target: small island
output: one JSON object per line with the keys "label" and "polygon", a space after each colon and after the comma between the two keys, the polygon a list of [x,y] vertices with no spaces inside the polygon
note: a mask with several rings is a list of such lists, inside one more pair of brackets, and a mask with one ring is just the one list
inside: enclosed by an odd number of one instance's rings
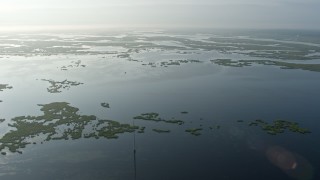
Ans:
{"label": "small island", "polygon": [[187,132],[191,134],[192,135],[197,136],[201,135],[200,131],[202,131],[202,128],[192,128],[190,129],[186,129],[185,132]]}
{"label": "small island", "polygon": [[68,90],[73,86],[77,86],[83,84],[83,83],[75,81],[68,81],[67,79],[63,81],[56,81],[48,79],[41,79],[42,81],[46,81],[50,83],[52,85],[46,89],[50,93],[61,93],[63,88],[64,89]]}
{"label": "small island", "polygon": [[[0,151],[4,154],[4,149],[8,149],[11,153],[20,152],[19,149],[25,148],[28,145],[42,143],[45,141],[58,140],[74,140],[82,138],[97,138],[103,137],[109,139],[113,139],[118,138],[118,134],[134,132],[139,129],[139,126],[135,126],[128,124],[124,124],[117,121],[100,119],[93,115],[81,115],[78,108],[70,106],[68,102],[55,102],[48,104],[39,104],[40,108],[44,115],[34,116],[19,116],[12,118],[12,123],[8,125],[14,129],[5,134],[0,139]],[[41,137],[42,141],[41,142],[35,141],[36,137]],[[86,129],[90,133],[84,133],[85,128]]]}
{"label": "small island", "polygon": [[275,135],[280,134],[285,132],[285,130],[288,130],[292,132],[303,134],[312,133],[308,129],[299,127],[299,125],[298,123],[284,120],[276,120],[271,123],[269,123],[260,119],[258,119],[254,121],[249,123],[249,126],[257,126],[259,127],[266,132],[271,135]]}
{"label": "small island", "polygon": [[170,131],[170,130],[156,129],[151,129],[155,132],[160,133],[169,133]]}
{"label": "small island", "polygon": [[148,121],[161,122],[175,124],[181,125],[184,124],[184,121],[175,119],[176,118],[167,119],[163,119],[159,117],[159,113],[152,112],[150,113],[143,113],[140,115],[133,117],[133,119],[145,120]]}
{"label": "small island", "polygon": [[3,91],[5,89],[11,89],[14,87],[7,85],[9,84],[0,84],[0,91]]}
{"label": "small island", "polygon": [[109,103],[104,102],[100,104],[102,105],[101,106],[105,108],[110,108],[110,107]]}

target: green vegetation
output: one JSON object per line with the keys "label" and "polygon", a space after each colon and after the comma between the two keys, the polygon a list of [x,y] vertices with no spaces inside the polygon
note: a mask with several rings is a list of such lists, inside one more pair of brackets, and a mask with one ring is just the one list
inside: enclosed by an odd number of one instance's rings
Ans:
{"label": "green vegetation", "polygon": [[107,103],[103,102],[102,104],[101,102],[101,106],[106,108],[110,108],[110,107],[109,103]]}
{"label": "green vegetation", "polygon": [[276,120],[271,123],[268,123],[262,120],[259,119],[249,123],[249,126],[258,126],[262,128],[262,130],[266,131],[268,134],[275,135],[282,133],[284,133],[286,129],[292,132],[294,132],[302,134],[311,133],[308,129],[299,127],[298,123],[294,122],[287,121],[283,120]]}
{"label": "green vegetation", "polygon": [[137,119],[150,121],[161,122],[168,123],[177,124],[181,125],[184,124],[184,121],[180,120],[177,120],[173,118],[168,120],[160,118],[158,113],[152,112],[150,113],[142,113],[141,115],[133,117],[135,118],[133,119]]}
{"label": "green vegetation", "polygon": [[159,114],[157,113],[152,112],[150,113],[142,113],[141,115],[137,116],[134,117],[134,119],[148,120],[155,121],[160,121],[163,119],[159,118]]}
{"label": "green vegetation", "polygon": [[163,120],[163,122],[168,123],[176,124],[180,125],[184,124],[184,121],[180,120],[172,119],[168,120]]}
{"label": "green vegetation", "polygon": [[0,91],[3,91],[5,89],[11,89],[14,87],[7,85],[9,84],[0,84]]}
{"label": "green vegetation", "polygon": [[[0,48],[0,52],[4,58],[5,55],[12,56],[18,55],[29,56],[41,55],[48,56],[55,54],[68,54],[65,57],[69,54],[90,55],[96,55],[89,58],[104,56],[103,62],[110,57],[115,58],[124,58],[130,61],[135,61],[141,63],[145,66],[158,67],[181,66],[193,63],[202,63],[200,60],[184,59],[191,56],[186,56],[189,54],[199,54],[194,57],[203,59],[207,58],[206,51],[213,51],[228,54],[232,53],[254,57],[259,57],[258,60],[245,60],[219,59],[211,60],[211,62],[218,65],[236,67],[245,67],[257,65],[268,65],[275,66],[285,69],[297,69],[320,72],[320,64],[308,64],[287,62],[284,60],[303,60],[320,59],[320,47],[311,43],[287,42],[269,39],[267,40],[245,38],[214,36],[201,40],[185,36],[173,36],[162,34],[158,36],[147,36],[135,34],[122,37],[111,37],[107,36],[99,37],[82,37],[72,38],[50,37],[50,42],[44,39],[35,41],[28,40],[32,35],[25,39],[25,37],[17,35],[17,38],[10,38],[2,37],[2,44],[23,44],[23,46],[6,48]],[[14,117],[9,125],[13,130],[3,135],[0,140],[0,153],[5,155],[7,150],[14,152],[22,153],[19,149],[23,148],[27,145],[43,143],[34,140],[39,136],[46,141],[55,140],[63,140],[85,138],[104,138],[111,139],[118,138],[120,134],[128,132],[144,133],[146,127],[133,126],[128,124],[123,124],[117,121],[100,119],[93,115],[79,115],[79,109],[71,106],[65,102],[56,102],[48,104],[40,105],[43,115],[37,116],[22,116]],[[288,131],[302,134],[311,133],[308,129],[299,127],[298,123],[282,120],[278,120],[268,123],[262,120],[257,120],[248,123],[249,126],[257,126],[269,134],[276,135]],[[59,93],[72,87],[84,84],[79,82],[66,80],[60,81],[56,81],[49,79],[41,79],[50,83],[50,87],[47,88],[48,92],[53,93]],[[184,121],[173,118],[169,119],[164,119],[160,117],[158,113],[145,113],[135,117],[134,119],[182,125]],[[146,56],[137,60],[132,59],[133,55],[145,52],[149,52],[162,53],[161,59],[155,62],[139,61],[150,57]],[[79,60],[68,62],[57,69],[66,70],[77,68],[81,69],[86,66]],[[200,128],[192,128],[184,131],[196,136],[200,135],[201,130],[207,128],[204,123],[195,125]],[[103,49],[107,47],[110,49],[116,48],[121,50],[101,51],[95,51],[92,47],[100,47],[96,49]],[[0,84],[0,92],[6,89],[13,89],[7,84]],[[167,133],[171,130],[155,129],[153,131],[160,133]],[[104,102],[99,105],[105,108],[110,108],[109,103]],[[172,55],[181,58],[170,60],[165,58]],[[211,125],[210,129],[220,129],[220,125]],[[248,121],[236,120],[242,125]],[[188,114],[188,111],[182,111],[181,114]],[[5,121],[5,119],[0,119],[0,123]],[[314,42],[319,42],[314,38]],[[127,48],[127,52],[122,51]]]}
{"label": "green vegetation", "polygon": [[[159,36],[155,34],[152,36],[146,36],[142,34],[128,34],[124,37],[84,37],[72,39],[65,39],[58,36],[42,37],[38,35],[31,35],[31,38],[39,39],[36,41],[29,41],[22,36],[17,35],[16,40],[9,37],[1,39],[4,44],[19,44],[23,43],[25,45],[16,47],[6,46],[10,48],[1,48],[0,53],[4,55],[34,56],[38,55],[47,56],[61,54],[94,55],[116,54],[116,57],[131,59],[130,57],[132,53],[141,53],[152,49],[162,51],[173,51],[179,54],[184,54],[199,53],[196,51],[216,51],[228,54],[233,53],[247,55],[253,57],[287,60],[301,60],[320,59],[320,54],[319,56],[320,49],[317,44],[319,39],[315,38],[309,39],[304,43],[302,38],[298,40],[303,42],[286,41],[282,41],[275,37],[263,39],[252,38],[253,34],[246,34],[247,37],[226,37],[223,35],[208,36],[202,40],[190,38],[186,36],[182,37],[171,35],[167,35],[163,34]],[[114,50],[101,52],[103,51],[93,49],[90,47],[111,47],[128,49],[127,52],[119,52]],[[69,67],[62,68],[62,70],[67,70]],[[47,37],[52,40],[47,41]],[[160,44],[154,42],[164,42]],[[165,43],[169,41],[169,45]]]}
{"label": "green vegetation", "polygon": [[160,66],[166,67],[171,66],[178,66],[182,64],[193,63],[201,63],[201,61],[199,60],[191,60],[188,59],[184,60],[174,60],[164,61],[160,62]]}
{"label": "green vegetation", "polygon": [[[93,115],[80,115],[78,108],[70,106],[67,102],[55,102],[48,104],[39,104],[40,108],[44,115],[34,116],[20,116],[12,118],[12,123],[8,125],[14,129],[4,135],[0,140],[0,152],[5,155],[6,151],[22,153],[19,149],[25,148],[28,144],[36,144],[43,143],[43,141],[76,139],[83,138],[100,138],[115,139],[119,137],[119,134],[126,133],[131,133],[136,131],[139,133],[144,133],[145,127],[134,126],[129,124],[125,124],[112,120],[97,119],[97,117]],[[299,127],[298,123],[282,120],[276,120],[271,123],[258,119],[251,122],[247,125],[261,127],[261,129],[272,135],[283,133],[287,130],[293,132],[303,134],[309,133],[311,132],[307,129]],[[144,113],[138,116],[134,117],[134,119],[138,119],[159,122],[179,124],[183,124],[183,121],[173,119],[167,120],[160,118],[158,113],[153,112],[149,113]],[[202,127],[200,128],[193,128],[187,129],[184,131],[196,136],[201,135]],[[168,130],[154,128],[153,131],[159,133],[168,133],[172,131]],[[210,126],[209,129],[220,129],[220,125]],[[41,142],[34,140],[41,136]],[[243,123],[243,120],[237,120],[236,122]],[[4,121],[4,119],[0,119],[0,123]]]}
{"label": "green vegetation", "polygon": [[[6,89],[11,89],[14,87],[7,85],[9,84],[0,84],[0,91],[2,91]],[[4,101],[0,100],[0,103]]]}
{"label": "green vegetation", "polygon": [[234,67],[240,67],[249,66],[252,64],[244,62],[243,63],[238,61],[233,61],[230,59],[216,59],[214,60],[209,60],[213,63],[220,65]]}
{"label": "green vegetation", "polygon": [[311,71],[320,72],[320,64],[299,64],[295,63],[279,62],[273,61],[274,65],[276,66],[280,66],[280,68],[285,69],[298,69]]}
{"label": "green vegetation", "polygon": [[179,66],[183,64],[194,63],[200,63],[203,61],[197,60],[191,60],[188,59],[184,60],[171,60],[159,62],[154,62],[142,63],[143,66],[148,66],[146,65],[153,67],[160,67],[158,66],[162,67],[175,66]]}
{"label": "green vegetation", "polygon": [[144,133],[145,127],[140,127],[140,129],[136,132],[140,133]]}
{"label": "green vegetation", "polygon": [[266,60],[240,60],[222,59],[214,59],[216,60],[211,60],[211,62],[220,65],[234,67],[240,67],[251,66],[255,64],[269,65],[278,66],[282,69],[298,69],[311,71],[320,72],[320,64],[304,64],[292,63],[276,61]]}
{"label": "green vegetation", "polygon": [[262,39],[240,38],[218,37],[212,37],[207,40],[211,41],[210,47],[214,48],[215,45],[217,47],[214,49],[220,49],[224,52],[234,53],[247,55],[253,57],[257,57],[273,59],[290,60],[302,60],[319,59],[319,55],[310,55],[310,49],[314,49],[314,52],[319,52],[320,49],[318,45],[314,45],[309,43],[305,43],[289,41],[281,41],[270,39],[266,40]]}
{"label": "green vegetation", "polygon": [[50,83],[52,85],[46,89],[48,90],[47,91],[51,93],[58,93],[62,92],[62,89],[67,89],[67,90],[72,86],[77,86],[82,84],[84,84],[79,82],[73,81],[68,81],[67,79],[63,81],[57,81],[45,79],[41,79],[42,81],[46,81]]}
{"label": "green vegetation", "polygon": [[[7,149],[11,152],[18,152],[19,149],[24,148],[29,144],[36,144],[33,137],[41,136],[45,141],[65,139],[66,140],[70,139],[89,138],[93,137],[95,138],[104,137],[109,139],[112,138],[118,138],[118,134],[129,132],[133,132],[139,128],[138,126],[134,126],[127,124],[122,124],[116,121],[110,120],[97,120],[96,116],[92,115],[79,115],[78,113],[79,109],[71,106],[65,102],[54,102],[49,104],[39,105],[43,114],[39,116],[19,116],[12,119],[13,123],[8,125],[15,129],[5,134],[0,140],[0,151]],[[84,129],[91,129],[91,133],[84,134]]]}
{"label": "green vegetation", "polygon": [[137,126],[132,126],[128,124],[122,124],[116,121],[108,120],[103,120],[101,121],[105,121],[107,124],[103,126],[99,129],[97,131],[97,137],[104,137],[108,139],[113,139],[118,138],[118,135],[116,134],[119,134],[127,132],[133,132],[137,129],[139,129],[139,127]]}
{"label": "green vegetation", "polygon": [[202,135],[200,134],[202,133],[198,132],[202,130],[202,128],[190,128],[192,129],[188,129],[184,131],[187,132],[195,136],[197,136]]}
{"label": "green vegetation", "polygon": [[171,131],[169,130],[155,129],[151,129],[154,131],[158,133],[169,133]]}

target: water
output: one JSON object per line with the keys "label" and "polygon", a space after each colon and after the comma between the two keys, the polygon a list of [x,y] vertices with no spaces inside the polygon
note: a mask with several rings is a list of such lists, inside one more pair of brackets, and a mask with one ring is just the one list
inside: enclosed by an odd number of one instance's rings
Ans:
{"label": "water", "polygon": [[[181,32],[143,32],[119,33],[117,37],[107,33],[77,34],[6,34],[1,36],[0,53],[0,84],[8,84],[13,89],[1,89],[0,94],[0,119],[6,119],[0,125],[0,133],[2,138],[18,129],[8,126],[14,123],[12,118],[20,116],[40,116],[44,113],[37,104],[49,104],[55,102],[68,102],[70,106],[79,108],[78,115],[93,115],[100,119],[109,119],[125,124],[134,124],[145,129],[144,133],[132,132],[121,133],[117,139],[96,138],[83,138],[86,132],[96,132],[91,124],[86,125],[81,138],[72,140],[69,133],[69,140],[55,140],[43,141],[48,135],[43,133],[35,137],[23,136],[27,142],[37,142],[18,149],[23,153],[13,152],[6,148],[1,150],[7,154],[0,156],[0,179],[241,179],[319,179],[320,144],[318,140],[319,134],[320,75],[317,69],[306,69],[303,64],[316,64],[320,50],[316,42],[308,42],[311,35],[318,36],[309,32],[304,40],[302,31],[298,39],[293,38],[292,32],[286,34],[282,31],[274,37],[272,32],[251,33],[237,32],[223,34],[212,31],[200,34]],[[270,124],[273,120],[280,119],[299,123],[299,127],[306,128],[312,133],[302,134],[286,129],[284,133],[271,135],[258,126],[248,126],[257,119],[261,119]],[[279,65],[254,64],[242,67],[233,67],[226,64],[217,64],[210,61],[215,59],[248,60],[270,60],[299,64],[295,69],[281,69]],[[174,118],[184,121],[182,125],[162,122],[148,121],[133,118],[142,113],[157,112],[162,119]],[[47,89],[51,85],[47,80],[52,80],[57,83],[65,80],[84,84],[71,85],[62,84],[66,88],[59,88],[57,93],[50,93]],[[269,47],[270,55],[263,57],[248,52],[262,52],[264,46]],[[200,136],[194,136],[184,130],[201,127]],[[54,130],[61,133],[69,125],[63,124]],[[157,133],[152,129],[170,130],[170,133]],[[288,48],[300,53],[286,55]],[[102,102],[109,103],[110,108],[101,107]],[[310,49],[315,56],[310,59]],[[259,48],[251,45],[259,43]],[[219,42],[224,38],[229,41]],[[275,47],[268,44],[278,44]]]}

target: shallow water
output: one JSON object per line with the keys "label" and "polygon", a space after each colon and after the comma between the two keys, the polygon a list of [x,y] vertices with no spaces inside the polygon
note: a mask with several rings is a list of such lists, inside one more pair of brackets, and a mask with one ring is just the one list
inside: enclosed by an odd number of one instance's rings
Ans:
{"label": "shallow water", "polygon": [[[41,144],[41,137],[46,137],[45,133],[28,140],[38,142],[19,149],[22,154],[5,149],[6,155],[0,155],[0,179],[319,179],[320,144],[318,140],[319,134],[320,72],[301,69],[282,69],[278,66],[258,64],[242,67],[234,67],[212,63],[213,59],[250,60],[278,60],[274,57],[257,57],[253,54],[235,53],[240,51],[249,52],[252,47],[237,43],[238,36],[223,36],[232,40],[237,49],[223,47],[219,44],[208,44],[207,38],[222,38],[214,33],[201,34],[201,39],[194,33],[176,35],[170,32],[154,33],[132,32],[114,36],[106,34],[90,35],[51,34],[13,35],[1,36],[0,53],[0,84],[7,84],[13,88],[0,90],[0,119],[6,119],[0,125],[1,138],[17,128],[8,126],[14,123],[12,119],[19,116],[40,116],[44,113],[37,104],[49,104],[53,102],[68,102],[70,106],[79,108],[78,115],[93,115],[100,119],[108,119],[145,128],[144,133],[130,132],[119,134],[117,139],[96,138],[87,138],[45,141]],[[270,135],[259,127],[248,125],[258,118],[270,123],[277,118],[299,123],[300,127],[309,129],[311,133],[303,134],[286,130],[282,134]],[[173,117],[183,121],[182,125],[171,123],[149,121],[133,118],[143,113],[157,112],[161,118],[168,120]],[[49,79],[57,82],[70,81],[84,83],[73,86],[61,87],[58,92],[50,93],[47,88],[52,84],[41,79]],[[300,54],[290,57],[300,63],[312,61],[305,58],[309,53],[310,44],[298,43]],[[184,130],[201,127],[200,136],[194,136]],[[268,43],[278,44],[285,40],[278,37],[268,38]],[[257,37],[247,38],[246,43],[257,43]],[[170,133],[157,133],[151,129],[170,130]],[[108,103],[110,108],[101,107],[101,103]],[[311,49],[320,52],[316,45]],[[281,55],[279,61],[285,61]],[[266,36],[259,38],[265,41]]]}

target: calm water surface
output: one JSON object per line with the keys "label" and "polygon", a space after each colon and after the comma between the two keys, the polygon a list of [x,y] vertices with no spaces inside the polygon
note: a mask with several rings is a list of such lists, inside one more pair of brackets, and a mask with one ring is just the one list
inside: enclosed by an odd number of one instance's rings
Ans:
{"label": "calm water surface", "polygon": [[[137,179],[141,180],[158,179],[279,179],[319,179],[320,140],[319,140],[320,72],[301,68],[291,69],[283,69],[276,65],[251,64],[251,66],[233,67],[227,64],[221,65],[214,63],[214,59],[249,60],[276,60],[299,64],[319,61],[319,57],[307,59],[309,50],[314,53],[320,51],[318,44],[302,39],[290,39],[292,32],[285,36],[273,36],[271,31],[267,37],[265,33],[249,34],[244,37],[252,37],[243,42],[243,31],[239,35],[215,33],[152,33],[132,32],[117,36],[108,33],[71,35],[67,34],[3,34],[0,43],[0,84],[6,84],[13,87],[0,90],[0,119],[6,119],[0,125],[1,138],[18,128],[9,126],[13,123],[12,118],[20,116],[39,116],[43,114],[38,104],[49,104],[55,102],[68,102],[70,106],[79,108],[78,115],[94,115],[100,119],[108,119],[145,128],[144,133],[135,132],[119,134],[117,139],[95,138],[42,141],[44,134],[28,139],[38,144],[29,144],[24,148],[18,149],[23,153],[11,152],[8,147],[1,150],[7,154],[0,156],[0,179]],[[271,135],[257,126],[248,125],[258,118],[270,123],[280,118],[291,122],[298,122],[300,127],[309,129],[312,133],[302,134],[286,130],[282,134]],[[300,52],[293,57],[281,54],[273,57],[260,57],[254,54],[236,52],[262,51],[266,42],[279,45],[270,51],[275,54],[278,47],[284,53],[288,51],[288,46]],[[138,114],[156,112],[164,119],[174,118],[184,121],[183,125],[134,119]],[[62,88],[56,93],[47,92],[50,84],[47,80],[60,82],[67,80],[84,84]],[[184,131],[191,128],[201,128],[201,136],[196,136]],[[152,129],[170,130],[170,133],[156,133]],[[105,108],[100,105],[105,101],[111,108]],[[252,44],[257,44],[261,46],[258,50]],[[223,37],[230,39],[222,42]],[[225,46],[225,42],[232,43]]]}

